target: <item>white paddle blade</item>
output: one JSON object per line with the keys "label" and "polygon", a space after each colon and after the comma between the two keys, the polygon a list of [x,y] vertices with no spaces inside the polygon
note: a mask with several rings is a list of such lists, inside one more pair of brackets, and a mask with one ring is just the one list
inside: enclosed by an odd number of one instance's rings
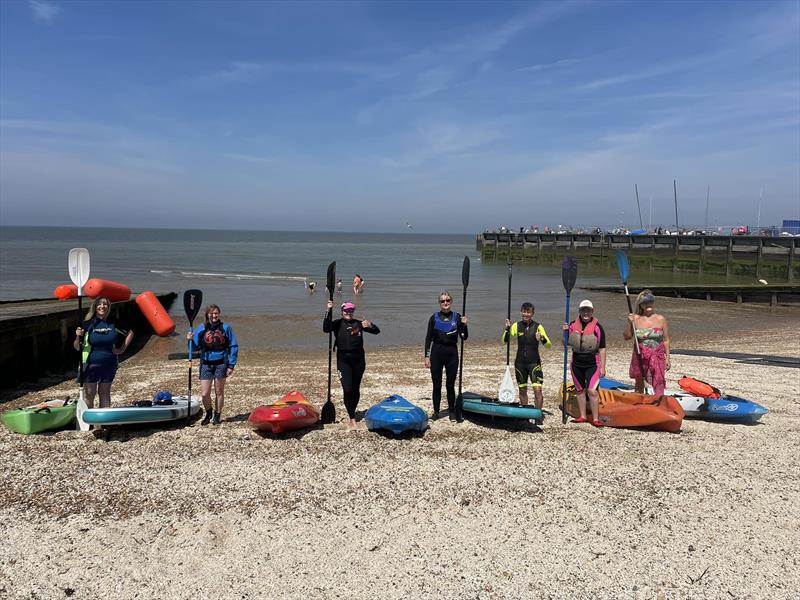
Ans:
{"label": "white paddle blade", "polygon": [[517,385],[512,373],[510,366],[507,366],[499,389],[498,401],[502,403],[516,403]]}
{"label": "white paddle blade", "polygon": [[76,409],[76,416],[77,426],[78,430],[84,432],[89,431],[90,425],[84,421],[83,416],[84,412],[89,409],[84,398],[84,391],[81,387],[79,398]]}
{"label": "white paddle blade", "polygon": [[88,250],[84,248],[72,248],[69,253],[68,264],[70,277],[72,281],[77,287],[79,296],[83,296],[83,287],[89,278],[90,268],[90,258]]}

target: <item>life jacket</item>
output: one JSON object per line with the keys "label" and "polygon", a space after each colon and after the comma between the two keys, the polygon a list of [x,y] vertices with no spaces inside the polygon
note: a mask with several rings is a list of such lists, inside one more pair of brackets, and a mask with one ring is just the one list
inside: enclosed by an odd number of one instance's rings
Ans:
{"label": "life jacket", "polygon": [[206,350],[219,351],[224,350],[229,346],[229,342],[222,325],[221,320],[218,326],[212,326],[206,323],[206,327],[203,333],[202,344]]}
{"label": "life jacket", "polygon": [[719,389],[709,384],[697,379],[685,376],[679,380],[679,386],[685,391],[693,395],[705,398],[721,398],[721,393]]}
{"label": "life jacket", "polygon": [[584,327],[579,316],[575,321],[570,324],[569,329],[568,343],[574,353],[597,353],[600,343],[600,332],[597,319],[593,318]]}
{"label": "life jacket", "polygon": [[441,312],[437,311],[434,315],[434,330],[446,336],[453,335],[457,332],[460,316],[457,312],[452,311],[448,319],[443,318]]}

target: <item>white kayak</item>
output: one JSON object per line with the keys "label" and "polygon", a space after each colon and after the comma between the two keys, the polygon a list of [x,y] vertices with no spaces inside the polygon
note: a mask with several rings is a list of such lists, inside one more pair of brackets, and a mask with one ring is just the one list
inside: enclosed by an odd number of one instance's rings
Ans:
{"label": "white kayak", "polygon": [[201,410],[200,396],[192,396],[191,401],[185,396],[173,396],[171,404],[154,404],[146,406],[121,406],[105,408],[94,408],[88,409],[83,413],[83,418],[86,423],[94,425],[118,425],[162,423],[182,419],[187,419],[190,410],[193,416]]}

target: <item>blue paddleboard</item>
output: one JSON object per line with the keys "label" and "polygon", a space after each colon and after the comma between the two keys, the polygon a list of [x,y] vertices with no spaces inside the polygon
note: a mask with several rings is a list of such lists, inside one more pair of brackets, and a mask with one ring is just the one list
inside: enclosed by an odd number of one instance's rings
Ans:
{"label": "blue paddleboard", "polygon": [[414,405],[400,395],[392,395],[369,409],[365,415],[365,421],[369,430],[385,429],[397,434],[407,431],[423,432],[428,426],[428,417],[423,409]]}

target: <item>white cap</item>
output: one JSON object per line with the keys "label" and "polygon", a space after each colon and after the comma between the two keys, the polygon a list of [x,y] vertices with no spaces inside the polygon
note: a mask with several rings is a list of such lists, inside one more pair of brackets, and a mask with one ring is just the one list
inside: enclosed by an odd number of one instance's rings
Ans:
{"label": "white cap", "polygon": [[593,305],[591,301],[587,299],[584,300],[579,303],[579,309],[586,308],[594,309]]}

